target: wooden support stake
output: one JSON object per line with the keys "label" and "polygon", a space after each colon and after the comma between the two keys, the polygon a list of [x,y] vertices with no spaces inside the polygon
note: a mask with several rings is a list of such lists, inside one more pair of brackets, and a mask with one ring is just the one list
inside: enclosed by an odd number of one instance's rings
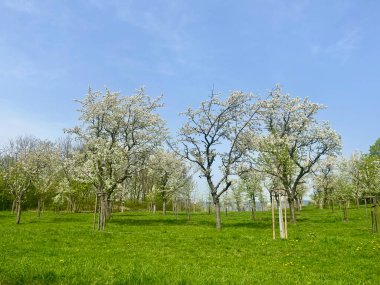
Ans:
{"label": "wooden support stake", "polygon": [[283,211],[282,208],[282,195],[281,191],[278,191],[278,202],[279,200],[278,208],[279,222],[280,238],[283,239],[285,238],[284,227]]}
{"label": "wooden support stake", "polygon": [[96,192],[96,196],[94,208],[94,215],[93,224],[93,228],[95,231],[96,219],[97,208],[98,200],[98,195]]}
{"label": "wooden support stake", "polygon": [[285,239],[288,239],[287,222],[287,217],[286,213],[287,215],[286,199],[286,192],[284,192],[284,212],[285,210],[284,215],[284,219],[285,235]]}
{"label": "wooden support stake", "polygon": [[366,215],[367,227],[369,231],[370,229],[370,224],[368,215],[367,202],[367,198],[364,198],[365,204]]}
{"label": "wooden support stake", "polygon": [[273,190],[271,194],[272,200],[272,225],[273,233],[273,237],[274,241],[276,239],[275,228],[275,220],[274,205],[274,194]]}

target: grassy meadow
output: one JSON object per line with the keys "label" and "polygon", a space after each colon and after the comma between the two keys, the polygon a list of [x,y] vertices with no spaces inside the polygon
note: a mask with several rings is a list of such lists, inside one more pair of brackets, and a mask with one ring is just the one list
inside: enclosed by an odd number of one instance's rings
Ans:
{"label": "grassy meadow", "polygon": [[223,231],[217,232],[214,228],[214,216],[203,213],[193,214],[189,223],[185,214],[179,215],[177,220],[172,214],[165,215],[137,212],[114,213],[104,233],[92,230],[93,215],[89,213],[81,213],[75,214],[46,212],[38,219],[35,212],[24,212],[19,226],[14,224],[15,217],[8,212],[0,212],[0,284],[265,284],[380,284],[380,235],[373,235],[369,231],[364,208],[349,210],[350,220],[342,223],[341,211],[321,210],[309,207],[298,213],[298,221],[296,225],[289,224],[289,237],[288,241],[272,240],[271,219],[270,212],[259,212],[257,221],[250,221],[250,213],[231,213],[227,216],[222,216]]}

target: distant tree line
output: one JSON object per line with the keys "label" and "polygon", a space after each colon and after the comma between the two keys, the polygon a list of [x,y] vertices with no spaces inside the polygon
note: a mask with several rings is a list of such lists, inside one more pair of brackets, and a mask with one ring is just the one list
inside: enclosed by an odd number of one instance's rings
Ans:
{"label": "distant tree line", "polygon": [[349,158],[337,157],[329,157],[319,162],[315,170],[312,178],[313,192],[313,199],[316,205],[321,208],[331,208],[333,211],[335,206],[343,207],[344,208],[349,207],[350,203],[355,203],[357,208],[365,199],[376,198],[379,202],[380,194],[380,138],[370,148],[369,153],[363,153],[355,152]]}

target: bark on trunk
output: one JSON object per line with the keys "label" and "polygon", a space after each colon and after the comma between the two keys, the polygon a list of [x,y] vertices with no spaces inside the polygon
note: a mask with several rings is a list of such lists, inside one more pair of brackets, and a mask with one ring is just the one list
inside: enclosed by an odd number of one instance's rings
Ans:
{"label": "bark on trunk", "polygon": [[299,204],[298,203],[299,207],[299,211],[302,211],[303,202],[303,198],[302,197],[298,197],[297,200]]}
{"label": "bark on trunk", "polygon": [[21,215],[21,197],[19,197],[16,204],[16,209],[17,213],[16,220],[16,224],[19,224],[20,223]]}
{"label": "bark on trunk", "polygon": [[251,215],[251,219],[254,220],[256,219],[256,202],[255,197],[256,196],[252,195],[252,204]]}
{"label": "bark on trunk", "polygon": [[323,206],[320,208],[324,207],[322,208],[327,208],[328,206],[328,194],[326,189],[325,188],[323,198],[322,202],[323,201],[321,206]]}
{"label": "bark on trunk", "polygon": [[98,230],[105,230],[106,223],[108,219],[108,213],[110,213],[109,208],[108,197],[107,193],[103,193],[105,192],[99,194],[100,204],[99,208],[98,221]]}
{"label": "bark on trunk", "polygon": [[162,205],[162,209],[163,215],[166,215],[166,204],[167,200],[166,202],[166,197],[163,197]]}
{"label": "bark on trunk", "polygon": [[112,194],[108,193],[106,195],[106,202],[105,200],[106,208],[106,221],[108,222],[110,220],[112,212],[112,206],[111,195]]}
{"label": "bark on trunk", "polygon": [[343,221],[347,222],[348,220],[348,202],[343,202],[342,206],[343,214]]}
{"label": "bark on trunk", "polygon": [[218,197],[214,197],[215,214],[216,222],[216,228],[218,231],[221,230],[221,223],[220,206],[220,202]]}
{"label": "bark on trunk", "polygon": [[291,216],[291,221],[292,223],[296,223],[296,219],[295,206],[295,199],[289,197],[288,199],[290,212]]}
{"label": "bark on trunk", "polygon": [[93,227],[93,228],[95,231],[96,221],[97,205],[98,203],[98,197],[97,193],[95,197],[96,199],[95,198],[94,212]]}
{"label": "bark on trunk", "polygon": [[186,211],[187,213],[187,220],[190,221],[191,217],[191,203],[190,199],[187,199]]}
{"label": "bark on trunk", "polygon": [[12,206],[11,213],[14,214],[16,209],[16,202],[17,198],[15,198],[12,203]]}
{"label": "bark on trunk", "polygon": [[39,219],[40,218],[42,209],[42,205],[43,201],[40,199],[38,199],[37,211],[37,215]]}
{"label": "bark on trunk", "polygon": [[178,212],[177,201],[174,201],[173,204],[173,213],[176,219],[178,218]]}

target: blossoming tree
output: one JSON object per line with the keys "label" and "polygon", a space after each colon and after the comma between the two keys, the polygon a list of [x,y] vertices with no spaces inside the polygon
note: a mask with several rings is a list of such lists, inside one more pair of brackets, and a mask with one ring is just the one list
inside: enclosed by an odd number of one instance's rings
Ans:
{"label": "blossoming tree", "polygon": [[31,189],[35,166],[32,162],[31,157],[37,146],[39,140],[31,136],[26,136],[24,137],[19,137],[10,141],[4,152],[5,162],[6,164],[4,174],[4,180],[8,190],[13,198],[12,212],[16,210],[16,224],[20,224],[22,204],[26,193]]}
{"label": "blossoming tree", "polygon": [[249,154],[255,168],[268,174],[281,182],[283,188],[286,190],[290,206],[291,218],[292,222],[296,222],[295,208],[299,185],[304,183],[305,178],[312,170],[318,161],[324,157],[337,155],[340,151],[341,147],[341,138],[330,126],[327,121],[319,122],[316,117],[317,113],[326,107],[320,104],[310,102],[307,98],[303,99],[298,97],[294,98],[287,94],[282,93],[281,87],[277,86],[270,93],[268,98],[263,101],[263,111],[261,112],[262,132],[261,136],[251,142],[251,151],[246,152]]}
{"label": "blossoming tree", "polygon": [[80,176],[85,180],[93,184],[97,192],[97,198],[99,202],[98,223],[98,228],[104,230],[111,211],[111,198],[116,189],[141,166],[142,157],[148,155],[165,140],[166,131],[163,120],[156,111],[162,106],[161,97],[153,99],[146,95],[143,89],[137,90],[136,94],[129,96],[123,96],[117,92],[111,92],[107,89],[104,94],[100,92],[94,92],[90,89],[87,95],[82,101],[77,101],[82,105],[79,110],[81,125],[66,131],[74,135],[83,143],[83,151],[78,153],[78,157],[83,163]]}
{"label": "blossoming tree", "polygon": [[46,141],[41,141],[37,143],[37,144],[33,152],[31,152],[29,156],[29,160],[31,165],[31,170],[33,174],[31,178],[32,183],[35,189],[35,193],[38,198],[37,215],[40,216],[42,208],[47,197],[49,193],[51,193],[55,190],[53,186],[57,186],[59,182],[59,178],[61,170],[60,163],[61,158],[57,147],[52,142]]}
{"label": "blossoming tree", "polygon": [[173,149],[184,158],[198,166],[202,175],[207,181],[212,199],[215,206],[216,229],[221,230],[220,201],[220,196],[230,188],[237,163],[241,160],[243,153],[240,139],[248,129],[249,126],[255,124],[255,119],[260,108],[260,104],[254,101],[255,97],[251,94],[237,91],[231,93],[226,100],[220,99],[216,94],[212,93],[209,99],[201,103],[198,109],[189,108],[186,112],[182,113],[185,117],[186,121],[178,133],[177,142]]}

